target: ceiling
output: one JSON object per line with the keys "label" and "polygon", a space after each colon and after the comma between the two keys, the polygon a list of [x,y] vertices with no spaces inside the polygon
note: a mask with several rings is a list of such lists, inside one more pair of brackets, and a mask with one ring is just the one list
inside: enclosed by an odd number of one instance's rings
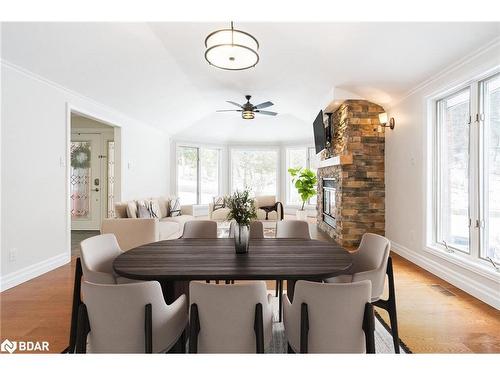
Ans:
{"label": "ceiling", "polygon": [[[204,38],[209,32],[228,25],[224,23],[2,23],[2,58],[141,121],[163,129],[176,138],[209,142],[288,142],[312,139],[312,122],[318,111],[335,98],[335,89],[368,99],[382,105],[389,105],[400,98],[417,85],[500,35],[500,23],[236,23],[235,26],[253,34],[260,43],[260,62],[255,68],[236,72],[218,70],[208,65],[204,59]],[[244,94],[251,94],[254,105],[270,99],[276,105],[268,109],[279,112],[277,117],[257,116],[255,120],[242,120],[237,113],[216,113],[216,109],[233,109],[225,100],[244,102]]]}

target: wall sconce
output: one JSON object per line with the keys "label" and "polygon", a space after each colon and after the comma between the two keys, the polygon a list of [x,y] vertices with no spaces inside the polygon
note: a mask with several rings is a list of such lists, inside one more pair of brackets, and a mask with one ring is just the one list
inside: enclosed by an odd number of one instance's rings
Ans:
{"label": "wall sconce", "polygon": [[381,125],[379,127],[379,132],[380,132],[382,127],[388,127],[392,130],[394,129],[395,125],[395,120],[392,116],[389,120],[389,124],[387,126],[388,118],[387,113],[385,112],[379,114],[379,121]]}

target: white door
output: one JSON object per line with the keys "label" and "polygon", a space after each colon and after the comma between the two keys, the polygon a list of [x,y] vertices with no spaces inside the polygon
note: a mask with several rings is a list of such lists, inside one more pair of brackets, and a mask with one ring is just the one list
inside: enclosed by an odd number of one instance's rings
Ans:
{"label": "white door", "polygon": [[104,181],[101,181],[101,165],[99,156],[101,151],[101,136],[98,134],[72,134],[71,138],[70,153],[70,174],[71,226],[72,230],[99,230],[101,222],[101,207],[102,201],[101,196],[101,192]]}

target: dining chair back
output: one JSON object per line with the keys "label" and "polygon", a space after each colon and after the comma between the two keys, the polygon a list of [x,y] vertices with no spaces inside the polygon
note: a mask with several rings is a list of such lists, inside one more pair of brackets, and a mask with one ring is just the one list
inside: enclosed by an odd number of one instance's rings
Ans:
{"label": "dining chair back", "polygon": [[366,280],[347,284],[332,284],[304,281],[297,281],[292,304],[285,294],[284,299],[284,317],[285,333],[290,349],[297,353],[371,353],[375,352],[374,341],[374,322],[373,307],[370,302],[371,290],[370,282]]}
{"label": "dining chair back", "polygon": [[81,254],[83,277],[85,281],[102,284],[115,284],[116,280],[112,265],[115,258],[122,253],[114,234],[109,233],[91,237],[82,241],[80,245],[81,247]]}
{"label": "dining chair back", "polygon": [[183,231],[182,238],[189,239],[206,239],[217,238],[217,224],[215,221],[207,220],[192,220],[185,223]]}
{"label": "dining chair back", "polygon": [[83,303],[80,307],[77,334],[77,353],[88,351],[94,353],[129,353],[164,352],[170,349],[180,338],[188,322],[187,309],[187,299],[184,294],[170,305],[165,303],[161,287],[156,280],[137,283],[114,285],[105,285],[86,282],[82,283],[82,291]]}
{"label": "dining chair back", "polygon": [[306,239],[310,239],[309,225],[306,221],[296,220],[286,220],[282,221],[278,221],[276,229],[276,238],[287,238]]}
{"label": "dining chair back", "polygon": [[353,265],[350,272],[354,275],[352,281],[370,280],[372,285],[372,301],[379,299],[383,293],[387,266],[390,250],[390,242],[386,237],[371,233],[365,233],[357,250],[353,255]]}
{"label": "dining chair back", "polygon": [[226,285],[207,284],[198,282],[190,282],[190,331],[189,340],[191,353],[262,353],[266,344],[270,342],[272,335],[272,309],[264,280],[240,284]]}

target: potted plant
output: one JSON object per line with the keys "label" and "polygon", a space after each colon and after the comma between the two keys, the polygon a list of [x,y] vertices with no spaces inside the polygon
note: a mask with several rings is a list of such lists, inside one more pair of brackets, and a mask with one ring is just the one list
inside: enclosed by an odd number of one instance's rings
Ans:
{"label": "potted plant", "polygon": [[249,188],[242,191],[236,191],[232,196],[228,197],[226,205],[230,209],[227,218],[229,221],[234,220],[236,224],[234,232],[235,249],[236,253],[248,253],[249,231],[250,222],[257,217],[254,200],[250,196]]}
{"label": "potted plant", "polygon": [[296,214],[297,220],[307,220],[307,212],[304,208],[306,202],[311,198],[317,194],[315,186],[317,183],[317,178],[315,173],[311,170],[307,168],[297,167],[299,168],[289,168],[288,171],[292,178],[292,182],[294,183],[298,193],[302,202],[301,208],[297,210]]}

